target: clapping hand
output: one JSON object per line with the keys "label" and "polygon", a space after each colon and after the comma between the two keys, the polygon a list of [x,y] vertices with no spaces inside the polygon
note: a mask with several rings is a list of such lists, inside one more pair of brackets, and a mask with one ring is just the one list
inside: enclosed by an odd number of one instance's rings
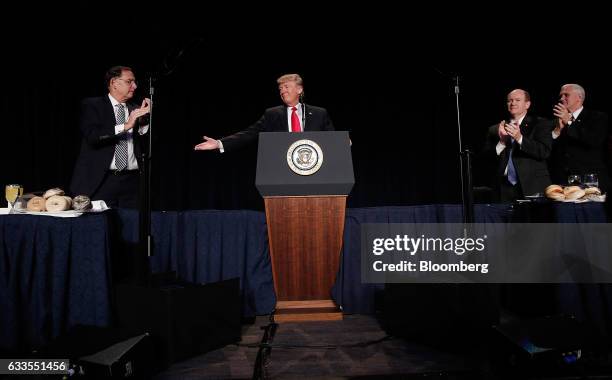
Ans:
{"label": "clapping hand", "polygon": [[501,121],[498,126],[498,135],[501,143],[502,142],[504,145],[509,140],[509,136],[505,129],[505,121]]}
{"label": "clapping hand", "polygon": [[137,119],[147,114],[149,114],[150,110],[150,99],[144,98],[140,107],[130,112],[128,120],[125,124],[124,127],[125,130],[128,130],[134,127]]}
{"label": "clapping hand", "polygon": [[509,123],[504,122],[504,129],[506,133],[516,141],[519,141],[522,136],[519,126],[515,124]]}
{"label": "clapping hand", "polygon": [[553,107],[553,113],[557,118],[557,123],[556,130],[560,130],[564,128],[569,122],[571,118],[572,114],[566,106],[562,103],[559,103]]}

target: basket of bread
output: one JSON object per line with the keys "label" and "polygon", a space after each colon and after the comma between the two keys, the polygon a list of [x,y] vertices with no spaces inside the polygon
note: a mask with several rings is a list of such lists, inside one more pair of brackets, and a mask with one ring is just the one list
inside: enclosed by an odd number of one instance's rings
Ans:
{"label": "basket of bread", "polygon": [[605,195],[602,195],[601,190],[597,187],[589,187],[583,188],[575,185],[563,187],[559,185],[554,184],[549,186],[545,189],[545,196],[550,199],[555,201],[579,203],[584,202],[605,202]]}

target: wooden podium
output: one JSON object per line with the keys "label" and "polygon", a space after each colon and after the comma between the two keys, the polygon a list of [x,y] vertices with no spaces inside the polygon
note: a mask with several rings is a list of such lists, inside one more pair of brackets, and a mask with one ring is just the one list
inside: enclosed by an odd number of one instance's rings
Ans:
{"label": "wooden podium", "polygon": [[297,133],[271,132],[259,134],[259,143],[256,186],[264,198],[275,289],[277,301],[274,319],[279,322],[323,320],[341,320],[343,315],[331,299],[330,293],[338,271],[345,219],[346,198],[354,183],[348,132],[311,132]]}

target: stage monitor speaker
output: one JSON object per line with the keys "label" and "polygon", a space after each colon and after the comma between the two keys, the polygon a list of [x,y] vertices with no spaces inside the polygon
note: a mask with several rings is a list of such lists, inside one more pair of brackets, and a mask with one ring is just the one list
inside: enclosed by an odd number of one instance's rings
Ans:
{"label": "stage monitor speaker", "polygon": [[535,374],[568,373],[581,366],[581,362],[589,361],[589,366],[593,365],[598,359],[599,352],[602,347],[598,343],[598,338],[593,328],[577,320],[572,316],[556,315],[532,319],[516,319],[493,327],[497,334],[493,342],[495,349],[490,351],[495,354],[493,358],[496,367],[501,368],[505,371],[512,371]]}
{"label": "stage monitor speaker", "polygon": [[118,285],[116,291],[117,313],[120,326],[132,330],[151,333],[155,349],[155,362],[160,369],[180,360],[237,342],[241,339],[241,306],[239,278],[206,284],[196,284],[175,282],[148,287],[133,285]]}
{"label": "stage monitor speaker", "polygon": [[152,374],[152,367],[150,362],[152,359],[153,350],[148,334],[142,334],[117,343],[109,347],[91,355],[81,357],[77,360],[78,365],[76,373],[85,375],[89,377],[106,378],[143,378]]}
{"label": "stage monitor speaker", "polygon": [[153,359],[153,346],[151,338],[146,334],[135,335],[130,331],[112,328],[78,325],[71,329],[65,334],[59,337],[33,354],[38,358],[61,358],[70,360],[70,374],[76,376],[83,376],[87,378],[111,378],[115,379],[128,378],[149,378],[154,372],[151,363]]}

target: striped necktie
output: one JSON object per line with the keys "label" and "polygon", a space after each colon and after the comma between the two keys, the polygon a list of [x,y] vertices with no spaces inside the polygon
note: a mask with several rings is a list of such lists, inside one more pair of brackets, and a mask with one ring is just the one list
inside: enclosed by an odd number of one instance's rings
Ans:
{"label": "striped necktie", "polygon": [[[115,150],[115,165],[118,171],[127,169],[128,157],[128,149],[127,134],[123,134],[120,138],[116,145]],[[121,103],[116,105],[117,110],[116,115],[116,125],[124,124],[126,116],[125,108]]]}

